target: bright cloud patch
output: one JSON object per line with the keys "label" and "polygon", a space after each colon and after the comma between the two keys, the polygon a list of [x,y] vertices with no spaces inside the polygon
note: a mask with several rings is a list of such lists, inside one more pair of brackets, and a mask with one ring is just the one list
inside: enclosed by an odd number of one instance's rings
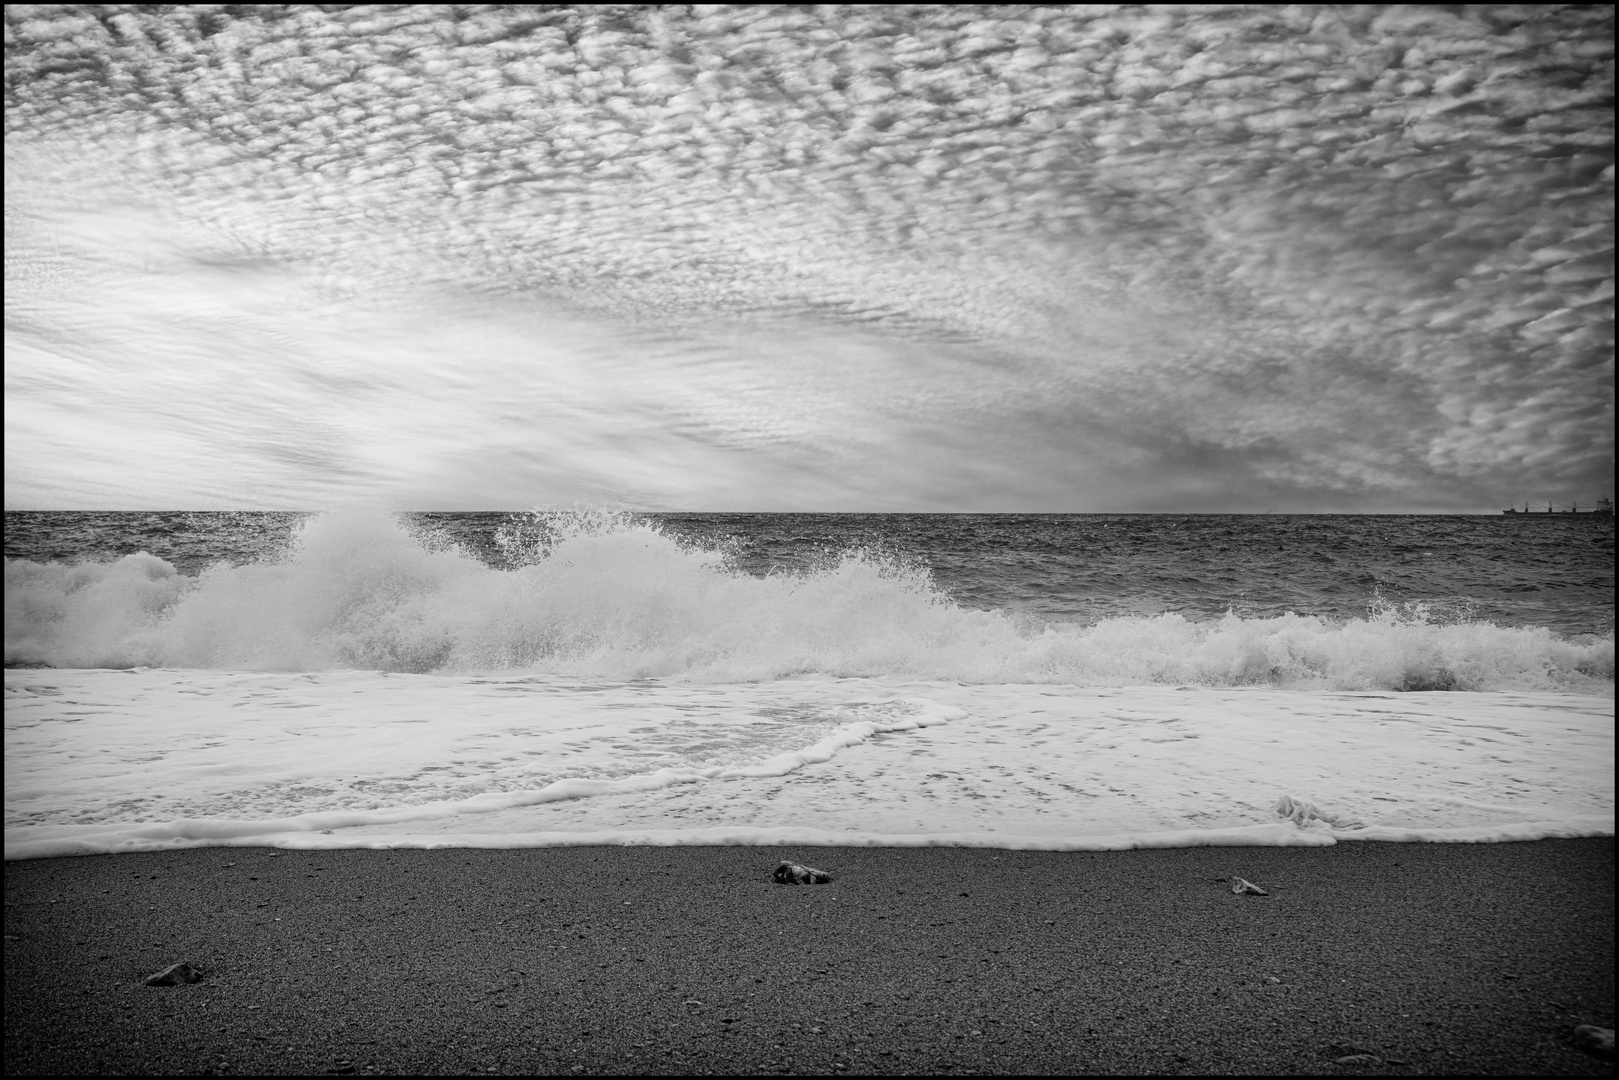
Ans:
{"label": "bright cloud patch", "polygon": [[171,9],[7,7],[7,493],[15,505],[332,505],[364,495],[414,507],[618,499],[649,507],[852,509],[1493,509],[1509,500],[1593,498],[1612,486],[1612,9],[1546,6],[1291,8],[579,8],[182,6]]}

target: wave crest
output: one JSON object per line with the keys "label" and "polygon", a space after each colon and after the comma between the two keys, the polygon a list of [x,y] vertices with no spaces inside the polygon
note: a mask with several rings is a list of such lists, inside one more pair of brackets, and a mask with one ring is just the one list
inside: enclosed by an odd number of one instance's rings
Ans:
{"label": "wave crest", "polygon": [[1612,693],[1613,637],[1567,640],[1547,629],[1503,627],[1413,605],[1375,607],[1365,619],[1332,620],[1300,615],[1193,622],[1177,614],[1110,618],[1089,625],[1041,622],[1022,613],[967,609],[936,588],[926,569],[879,552],[844,550],[809,572],[756,577],[735,569],[728,552],[685,544],[626,514],[575,512],[537,514],[506,529],[497,540],[505,566],[493,569],[436,536],[416,533],[387,515],[326,515],[305,520],[291,548],[276,560],[237,566],[217,564],[190,578],[149,553],[78,565],[7,560],[5,664],[68,667],[164,667],[304,671],[350,668],[407,672],[519,670],[616,678],[656,677],[703,682],[757,681],[807,673],[1001,683],[1262,685],[1339,690],[1561,690]]}

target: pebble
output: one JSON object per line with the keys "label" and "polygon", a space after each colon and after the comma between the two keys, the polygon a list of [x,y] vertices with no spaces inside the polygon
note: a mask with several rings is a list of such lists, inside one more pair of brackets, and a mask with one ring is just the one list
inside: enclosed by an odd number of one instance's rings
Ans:
{"label": "pebble", "polygon": [[1573,1030],[1574,1044],[1587,1053],[1605,1060],[1612,1060],[1614,1052],[1614,1030],[1593,1025],[1579,1025]]}
{"label": "pebble", "polygon": [[790,884],[818,884],[829,883],[834,879],[826,872],[792,863],[784,860],[774,870],[772,876],[777,883]]}
{"label": "pebble", "polygon": [[144,984],[148,986],[168,986],[200,982],[204,977],[203,972],[189,963],[182,961],[144,979]]}
{"label": "pebble", "polygon": [[1371,1054],[1362,1053],[1342,1056],[1334,1059],[1336,1064],[1343,1065],[1375,1065],[1381,1063],[1381,1059]]}

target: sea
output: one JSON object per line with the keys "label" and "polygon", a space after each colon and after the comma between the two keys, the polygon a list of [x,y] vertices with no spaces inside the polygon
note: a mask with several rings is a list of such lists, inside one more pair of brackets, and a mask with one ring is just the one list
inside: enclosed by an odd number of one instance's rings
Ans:
{"label": "sea", "polygon": [[1614,834],[1614,537],[1612,516],[654,514],[581,507],[514,513],[5,513],[5,858],[12,859],[223,845],[331,847],[749,844],[796,850],[826,845],[951,845],[1078,850],[1207,845],[1326,845],[1354,841],[1492,842]]}

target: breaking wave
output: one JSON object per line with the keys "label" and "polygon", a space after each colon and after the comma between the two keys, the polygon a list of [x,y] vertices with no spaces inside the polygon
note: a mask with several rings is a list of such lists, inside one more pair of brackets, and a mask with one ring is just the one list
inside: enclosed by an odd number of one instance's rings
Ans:
{"label": "breaking wave", "polygon": [[384,514],[331,514],[305,520],[290,550],[275,559],[243,565],[217,564],[191,577],[150,553],[76,565],[12,560],[6,562],[5,664],[68,667],[162,667],[281,671],[361,669],[407,672],[527,671],[613,678],[659,678],[697,682],[760,681],[807,674],[1005,683],[1262,685],[1337,690],[1556,690],[1612,694],[1613,636],[1566,639],[1543,627],[1514,628],[1442,617],[1418,605],[1376,607],[1364,618],[1337,620],[1292,614],[1195,622],[1176,614],[1048,623],[1017,613],[968,609],[938,589],[925,568],[879,553],[850,549],[805,572],[755,576],[737,569],[727,552],[681,542],[626,514],[576,512],[538,514],[501,535],[507,565],[499,569]]}

